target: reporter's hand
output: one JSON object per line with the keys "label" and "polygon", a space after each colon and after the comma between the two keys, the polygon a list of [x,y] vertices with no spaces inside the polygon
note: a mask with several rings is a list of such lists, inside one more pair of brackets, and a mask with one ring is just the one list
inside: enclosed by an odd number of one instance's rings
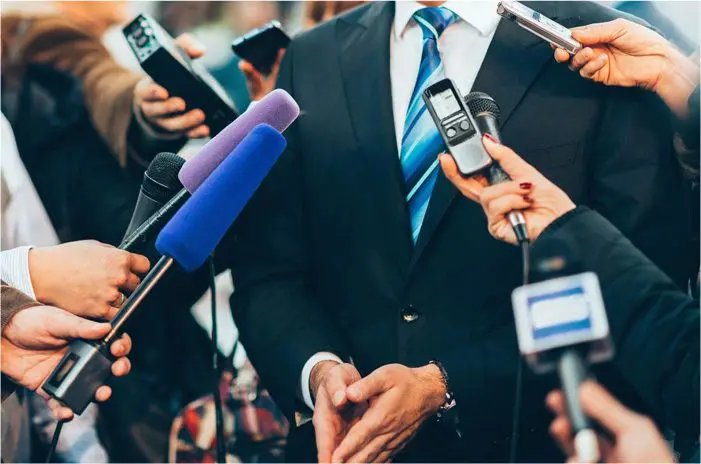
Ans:
{"label": "reporter's hand", "polygon": [[506,146],[496,143],[486,136],[482,140],[485,148],[489,154],[513,180],[509,182],[489,186],[486,179],[473,177],[465,178],[461,176],[451,155],[440,155],[440,162],[444,173],[463,195],[481,204],[488,220],[489,232],[494,238],[512,244],[518,243],[516,237],[507,217],[508,213],[515,210],[521,210],[526,220],[529,239],[533,241],[556,219],[576,207],[565,192],[551,182]]}
{"label": "reporter's hand", "polygon": [[280,49],[275,62],[273,65],[271,72],[268,76],[263,76],[252,64],[242,59],[239,63],[239,67],[245,78],[250,97],[252,101],[257,101],[263,98],[275,88],[276,83],[279,72],[280,64],[285,54],[285,49]]}
{"label": "reporter's hand", "polygon": [[[2,372],[19,385],[30,390],[37,390],[62,358],[70,341],[76,339],[96,340],[105,336],[110,330],[110,324],[96,322],[76,316],[64,310],[50,306],[35,306],[20,311],[13,315],[3,330],[0,340],[0,365]],[[116,376],[126,376],[130,369],[130,363],[127,357],[131,349],[131,339],[125,334],[111,345],[110,350],[112,355],[118,358],[112,365],[112,373]],[[73,416],[69,408],[62,407],[55,402],[51,405],[56,417],[60,419],[69,419]],[[103,385],[96,391],[96,401],[106,401],[111,395],[111,387]],[[44,398],[48,397],[42,390],[38,391]]]}
{"label": "reporter's hand", "polygon": [[312,371],[310,383],[315,399],[313,418],[318,456],[318,462],[323,463],[331,462],[332,454],[350,428],[364,412],[367,406],[366,402],[360,402],[356,404],[349,404],[346,395],[346,388],[361,378],[359,373],[353,365],[348,363],[339,364],[334,361],[321,361]]}
{"label": "reporter's hand", "polygon": [[[134,99],[137,110],[141,112],[147,122],[159,130],[169,133],[185,135],[189,138],[200,138],[207,137],[210,133],[208,126],[204,125],[205,115],[201,109],[193,108],[188,108],[188,102],[177,96],[171,96],[165,88],[157,84],[149,77],[144,77],[136,86],[134,90]],[[176,44],[181,48],[193,59],[201,57],[205,52],[189,34],[184,34],[176,39]]]}
{"label": "reporter's hand", "polygon": [[353,403],[369,402],[369,408],[359,421],[353,426],[333,454],[332,462],[386,462],[405,447],[426,419],[436,414],[445,401],[446,391],[439,368],[431,364],[418,368],[411,368],[398,364],[382,366],[366,377],[359,380],[347,388],[346,393],[349,401]]}
{"label": "reporter's hand", "polygon": [[42,303],[59,307],[76,315],[92,319],[109,320],[115,315],[125,297],[123,292],[132,292],[140,282],[139,275],[146,273],[150,266],[148,259],[140,255],[133,254],[96,241],[89,240],[67,243],[56,246],[31,249],[29,253],[29,267],[32,284],[37,300]]}
{"label": "reporter's hand", "polygon": [[[609,463],[671,463],[675,462],[671,451],[654,424],[649,418],[630,411],[613,397],[603,387],[589,380],[583,384],[580,390],[580,399],[584,412],[613,435],[614,442],[599,434],[599,446],[603,461]],[[553,391],[547,396],[546,404],[557,415],[550,427],[550,432],[558,442],[565,453],[572,457],[568,462],[577,462],[577,458],[574,454],[574,445],[571,433],[571,424],[566,413],[564,397],[560,391]]]}
{"label": "reporter's hand", "polygon": [[688,110],[688,99],[699,80],[699,66],[681,53],[669,42],[651,29],[624,19],[617,19],[609,22],[594,24],[572,29],[572,36],[584,46],[572,57],[562,49],[555,49],[555,60],[561,63],[570,62],[569,67],[584,77],[609,86],[640,87],[656,92],[678,116],[684,116]]}

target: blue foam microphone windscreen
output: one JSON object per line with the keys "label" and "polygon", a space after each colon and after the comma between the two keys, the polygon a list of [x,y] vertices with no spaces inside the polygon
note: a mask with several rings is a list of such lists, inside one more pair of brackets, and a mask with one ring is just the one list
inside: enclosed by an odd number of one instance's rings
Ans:
{"label": "blue foam microphone windscreen", "polygon": [[240,143],[234,150],[212,173],[161,231],[156,241],[156,247],[160,254],[172,257],[185,271],[192,272],[199,268],[213,251],[245,206],[286,147],[286,140],[277,130],[265,123],[255,127]]}

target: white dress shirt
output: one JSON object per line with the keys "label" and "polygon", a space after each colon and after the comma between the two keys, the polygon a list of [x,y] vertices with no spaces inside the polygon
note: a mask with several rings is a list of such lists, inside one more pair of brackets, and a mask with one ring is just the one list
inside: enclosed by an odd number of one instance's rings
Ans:
{"label": "white dress shirt", "polygon": [[31,297],[35,298],[29,273],[28,254],[32,246],[44,246],[57,245],[59,241],[48,216],[19,155],[12,128],[3,114],[0,120],[1,166],[0,174],[2,185],[2,212],[0,223],[2,231],[0,260],[1,268],[0,276],[4,281]]}
{"label": "white dress shirt", "polygon": [[[444,30],[438,41],[438,47],[447,77],[453,80],[463,96],[470,92],[496,30],[500,17],[496,12],[496,0],[489,1],[447,1],[442,6],[452,10],[459,18]],[[413,13],[426,6],[414,1],[396,1],[395,6],[395,17],[389,39],[390,43],[390,71],[393,111],[398,153],[400,153],[406,115],[417,77],[423,48],[423,33],[420,26],[413,18]],[[301,376],[301,389],[304,402],[309,408],[313,409],[309,383],[311,371],[316,364],[325,360],[341,361],[336,355],[326,352],[314,354],[305,364]]]}

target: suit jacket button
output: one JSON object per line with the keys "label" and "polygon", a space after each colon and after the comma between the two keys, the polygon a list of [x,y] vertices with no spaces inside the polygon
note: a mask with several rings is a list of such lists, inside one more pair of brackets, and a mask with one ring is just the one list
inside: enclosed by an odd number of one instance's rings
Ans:
{"label": "suit jacket button", "polygon": [[420,313],[412,306],[410,305],[408,306],[402,310],[401,315],[403,321],[409,323],[416,321],[420,317]]}

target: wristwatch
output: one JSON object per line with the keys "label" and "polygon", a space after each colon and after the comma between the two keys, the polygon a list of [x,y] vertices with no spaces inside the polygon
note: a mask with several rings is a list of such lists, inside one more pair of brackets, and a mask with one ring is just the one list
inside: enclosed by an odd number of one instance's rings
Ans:
{"label": "wristwatch", "polygon": [[435,365],[440,370],[442,380],[446,388],[445,401],[441,406],[435,416],[437,422],[453,429],[459,438],[462,438],[462,433],[459,427],[459,418],[456,407],[457,403],[454,395],[450,387],[449,378],[448,374],[442,364],[438,360],[434,359],[428,363]]}

